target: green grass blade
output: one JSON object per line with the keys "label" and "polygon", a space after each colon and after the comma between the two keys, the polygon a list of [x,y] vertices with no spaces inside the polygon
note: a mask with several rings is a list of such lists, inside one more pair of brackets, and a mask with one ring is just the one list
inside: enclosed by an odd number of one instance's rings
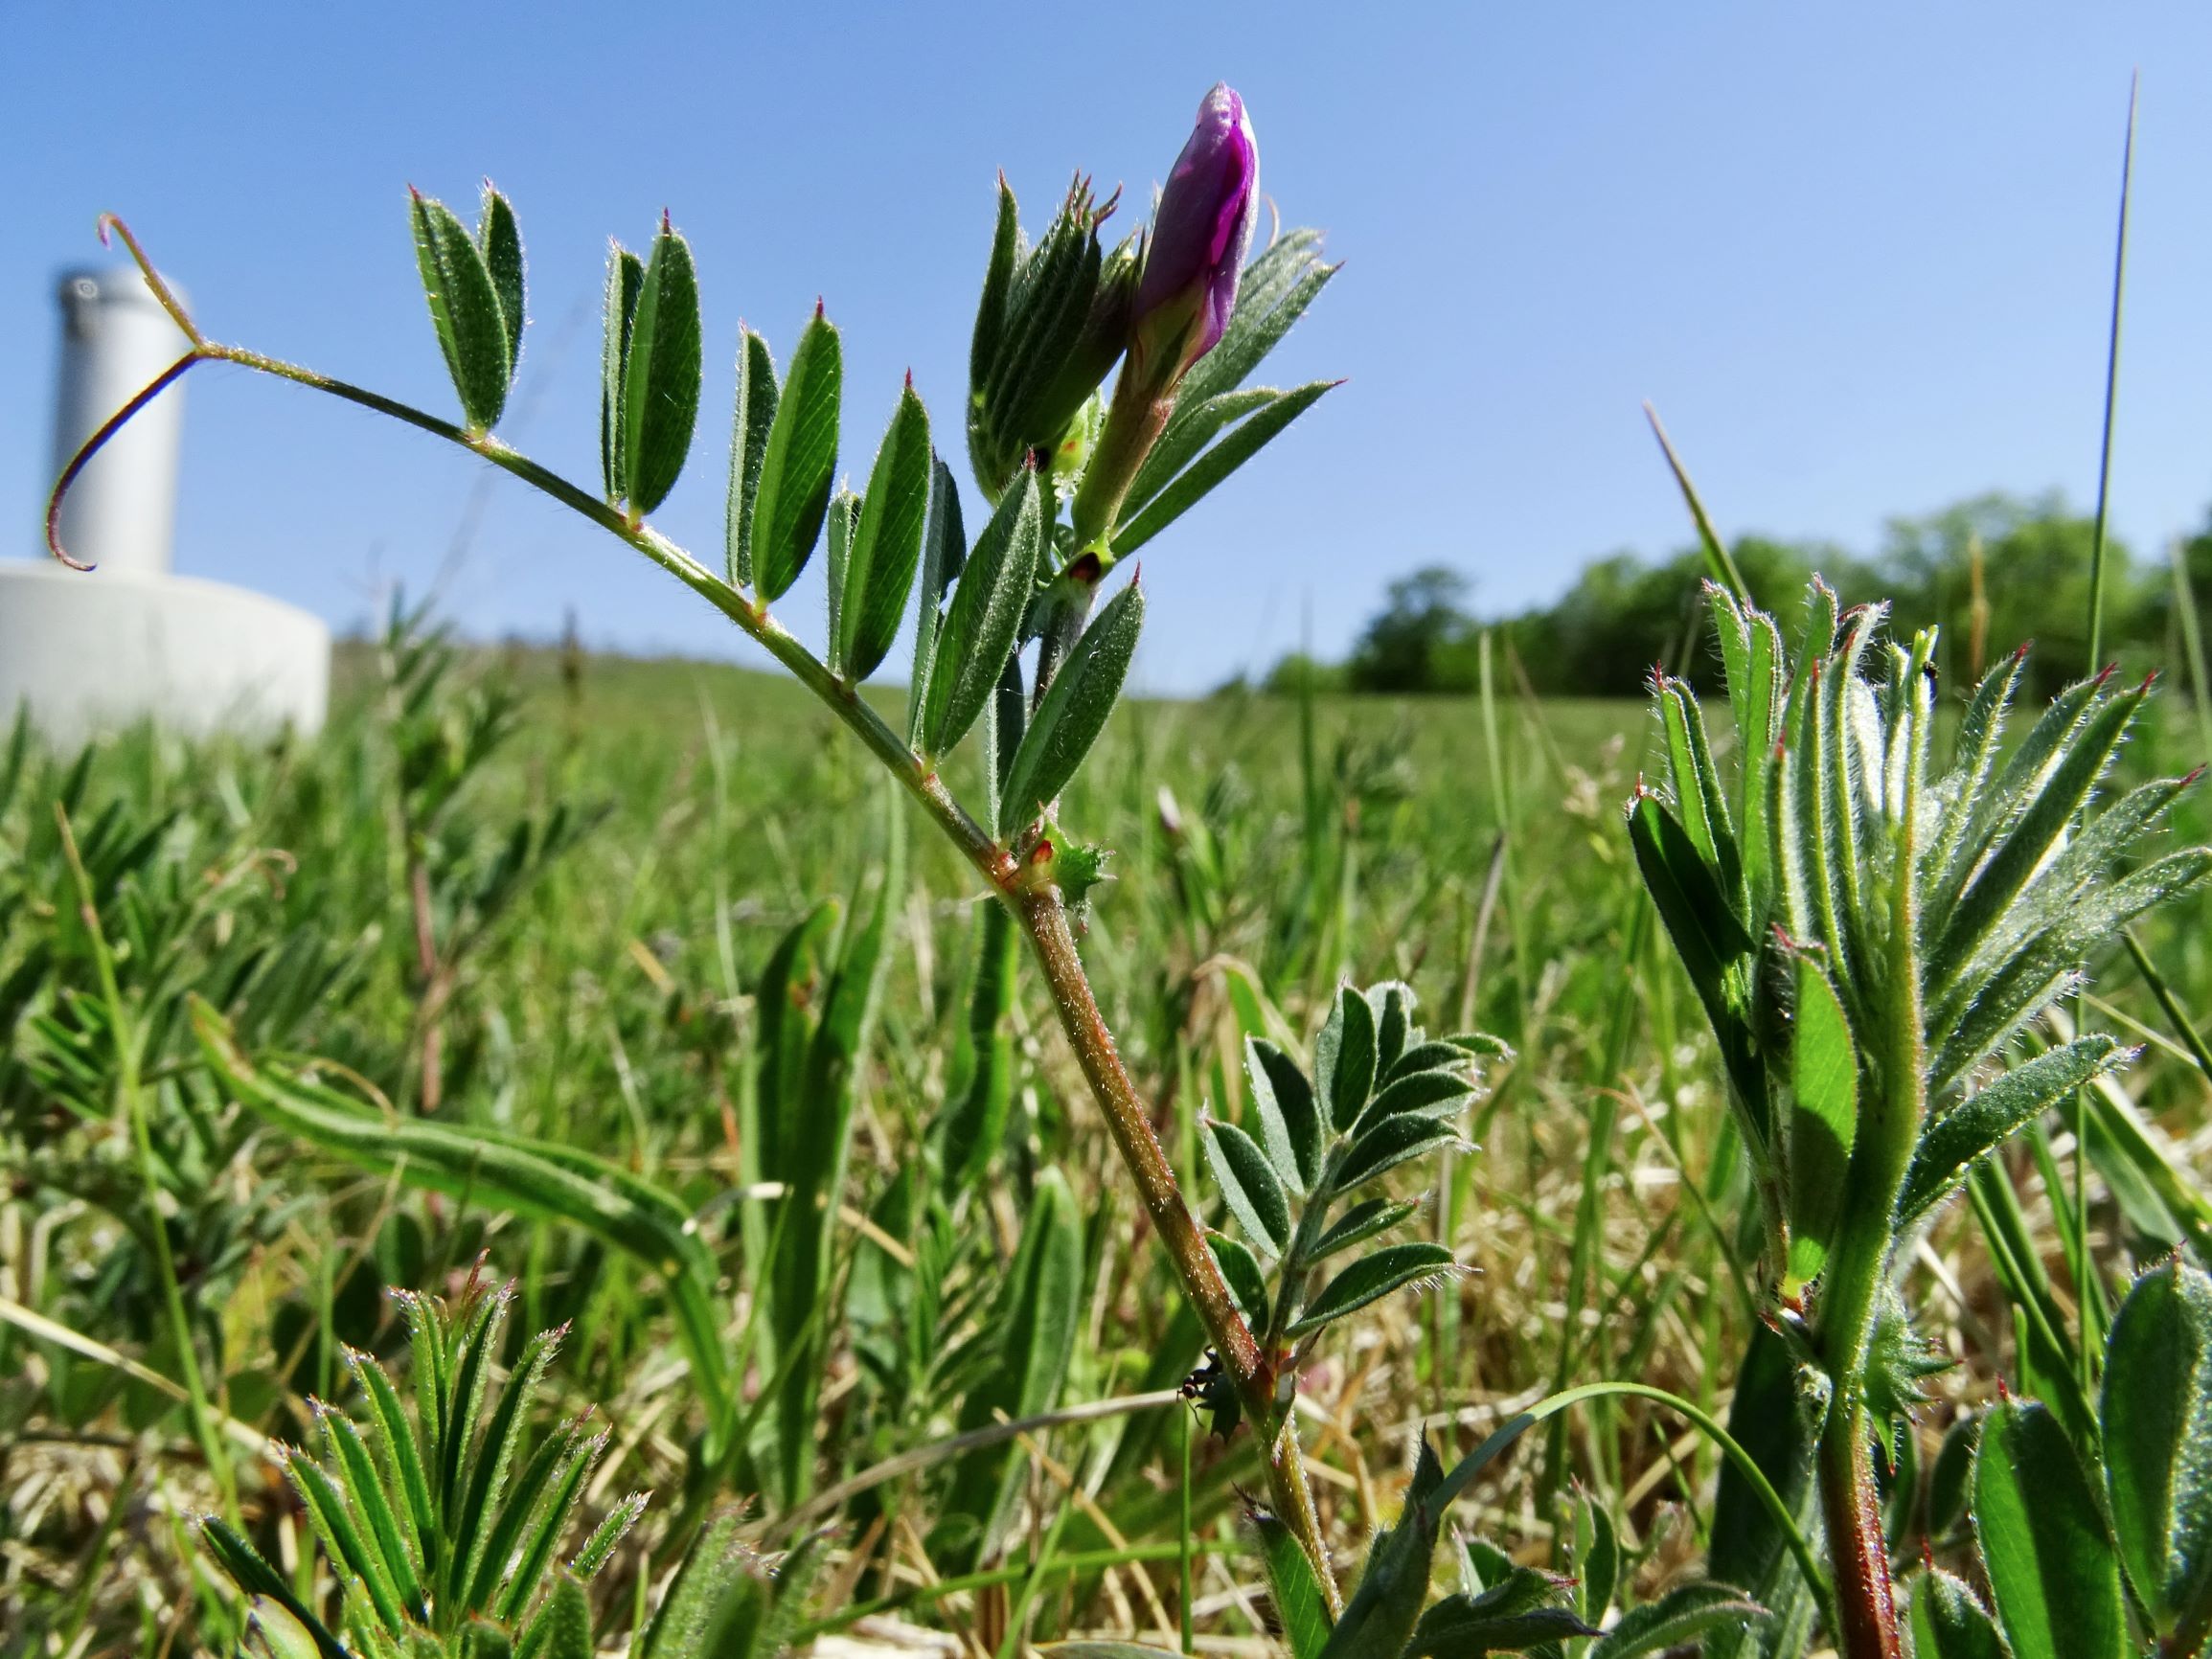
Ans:
{"label": "green grass blade", "polygon": [[2133,1650],[2129,1642],[2116,1557],[2097,1501],[2058,1420],[2041,1403],[2004,1400],[1985,1419],[1973,1478],[1975,1528],[2001,1627],[2016,1659],[2120,1659]]}

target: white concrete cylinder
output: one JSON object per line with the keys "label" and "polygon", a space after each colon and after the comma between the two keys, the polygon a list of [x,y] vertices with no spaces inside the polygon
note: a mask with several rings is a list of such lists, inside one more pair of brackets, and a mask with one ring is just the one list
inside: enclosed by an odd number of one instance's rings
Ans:
{"label": "white concrete cylinder", "polygon": [[[57,476],[81,443],[125,402],[184,354],[190,344],[134,266],[65,272],[57,287],[62,318],[62,348],[56,406],[54,469]],[[171,569],[176,501],[183,387],[171,385],[107,443],[76,481],[62,510],[61,539],[74,557],[115,575],[157,576]]]}
{"label": "white concrete cylinder", "polygon": [[288,727],[306,737],[321,729],[327,711],[331,654],[329,630],[319,618],[276,599],[228,585],[184,577],[135,577],[76,572],[51,560],[0,561],[0,732],[25,705],[36,729],[57,749],[67,752],[95,737],[145,720],[188,737],[231,732],[265,737]]}
{"label": "white concrete cylinder", "polygon": [[[92,460],[64,502],[62,544],[93,572],[69,570],[38,549],[32,558],[0,560],[0,731],[24,708],[47,740],[65,752],[103,733],[146,719],[180,734],[317,732],[326,716],[330,669],[330,630],[318,617],[265,595],[170,573],[178,479],[181,399],[174,384],[136,415]],[[84,440],[182,355],[188,343],[135,270],[73,272],[62,279],[63,347],[56,408],[55,465],[57,476]]]}

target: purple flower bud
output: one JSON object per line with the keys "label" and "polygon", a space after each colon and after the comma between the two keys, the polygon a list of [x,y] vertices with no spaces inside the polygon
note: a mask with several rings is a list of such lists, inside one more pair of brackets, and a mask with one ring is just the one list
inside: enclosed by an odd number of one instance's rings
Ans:
{"label": "purple flower bud", "polygon": [[1255,136],[1241,96],[1224,83],[1216,83],[1201,102],[1194,128],[1169,176],[1161,195],[1136,301],[1135,330],[1138,349],[1150,357],[1164,347],[1174,352],[1174,361],[1148,364],[1152,373],[1171,381],[1218,343],[1231,316],[1257,214],[1258,154]]}

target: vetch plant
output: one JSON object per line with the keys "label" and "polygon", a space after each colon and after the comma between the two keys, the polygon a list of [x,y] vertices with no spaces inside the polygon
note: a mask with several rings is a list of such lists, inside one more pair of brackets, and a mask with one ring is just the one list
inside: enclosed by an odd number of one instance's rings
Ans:
{"label": "vetch plant", "polygon": [[[203,1545],[251,1602],[250,1640],[269,1659],[416,1659],[428,1653],[466,1659],[586,1659],[606,1644],[585,1590],[646,1507],[646,1493],[625,1496],[580,1540],[569,1535],[608,1435],[582,1413],[544,1435],[531,1415],[564,1330],[545,1331],[526,1341],[500,1387],[491,1383],[513,1291],[471,1277],[455,1303],[396,1291],[409,1329],[411,1368],[407,1397],[376,1357],[349,1351],[367,1426],[333,1407],[316,1405],[326,1456],[280,1446],[280,1459],[337,1586],[337,1615],[330,1620],[236,1528],[212,1515],[202,1523]],[[741,1602],[773,1603],[776,1590],[760,1563],[734,1547],[730,1526],[718,1522],[703,1531],[644,1635],[642,1652],[672,1659],[737,1651],[720,1640],[746,1624],[768,1624]]]}
{"label": "vetch plant", "polygon": [[2097,1429],[2085,1445],[2047,1404],[2005,1395],[1981,1420],[1968,1487],[1978,1566],[1992,1597],[1986,1606],[1973,1581],[1931,1561],[1910,1583],[1909,1619],[1915,1651],[1924,1659],[1958,1659],[2008,1649],[2016,1659],[2071,1659],[2075,1655],[2125,1655],[2150,1648],[2164,1658],[2200,1654],[2212,1637],[2212,1489],[2204,1466],[2212,1452],[2212,1277],[2175,1257],[2138,1276],[2114,1319],[2106,1345]]}
{"label": "vetch plant", "polygon": [[[1217,1235],[1210,1239],[1243,1311],[1285,1376],[1294,1374],[1315,1338],[1330,1325],[1399,1290],[1445,1282],[1460,1271],[1449,1248],[1432,1241],[1397,1242],[1334,1261],[1402,1224],[1417,1213],[1419,1201],[1373,1194],[1336,1210],[1400,1166],[1451,1147],[1467,1148],[1456,1124],[1478,1094],[1477,1060],[1510,1054],[1498,1040],[1476,1033],[1432,1040],[1411,1018],[1416,1005],[1411,989],[1394,981],[1368,989],[1339,989],[1317,1042],[1311,1077],[1270,1041],[1246,1038],[1245,1067],[1258,1133],[1217,1119],[1204,1125],[1209,1167],[1244,1239]],[[1234,1423],[1241,1401],[1207,1383],[1203,1389],[1222,1428]],[[1262,1260],[1275,1264],[1273,1291]]]}
{"label": "vetch plant", "polygon": [[1769,1307],[1815,1402],[1819,1498],[1835,1576],[1836,1638],[1850,1659],[1894,1659],[1903,1649],[1874,1459],[1936,1363],[1916,1335],[1898,1283],[1913,1242],[1972,1170],[2017,1131],[2131,1056],[2109,1036],[2083,1035],[2005,1070],[1998,1062],[2040,1015],[2081,984],[2090,955],[2132,919],[2212,873],[2212,849],[2174,851],[2122,875],[2117,868],[2196,777],[2145,784],[2098,807],[2093,801],[2151,687],[2116,688],[2109,672],[2066,690],[2013,746],[2005,739],[2024,650],[1993,669],[1968,701],[1947,766],[1934,762],[1933,632],[1902,646],[1879,643],[1880,608],[1839,616],[1834,595],[1814,583],[1802,648],[1791,667],[1773,619],[1711,588],[1737,739],[1733,765],[1722,765],[1694,693],[1663,672],[1653,683],[1667,747],[1669,790],[1639,787],[1628,813],[1638,867],[1713,1027],[1760,1208]]}
{"label": "vetch plant", "polygon": [[[971,353],[966,430],[987,512],[971,543],[957,488],[914,385],[901,387],[860,491],[837,487],[844,375],[839,333],[819,304],[780,370],[765,338],[747,330],[739,341],[724,550],[710,563],[650,525],[688,461],[703,387],[698,278],[689,244],[665,214],[646,254],[613,248],[606,274],[598,480],[588,487],[555,474],[494,435],[518,372],[527,311],[521,235],[511,203],[488,186],[474,231],[438,202],[411,192],[408,209],[432,326],[461,404],[458,421],[200,332],[121,221],[108,218],[187,339],[181,357],[95,433],[57,482],[47,521],[54,553],[59,503],[88,457],[164,387],[199,362],[234,363],[369,407],[467,449],[532,485],[671,573],[756,642],[834,713],[961,852],[995,898],[982,960],[999,962],[1006,929],[1025,935],[1064,1033],[1243,1415],[1265,1442],[1270,1501],[1336,1601],[1298,1454],[1288,1378],[1248,1325],[1163,1151],[1089,986],[1071,924],[1104,856],[1061,830],[1056,811],[1120,696],[1143,625],[1144,593],[1132,579],[1091,613],[1107,571],[1174,522],[1321,397],[1333,381],[1282,390],[1247,382],[1333,275],[1312,231],[1290,231],[1245,262],[1257,209],[1257,143],[1241,99],[1222,86],[1208,95],[1148,242],[1103,247],[1105,211],[1079,183],[1034,249],[1024,245],[1016,204],[1002,185]],[[702,1246],[643,1182],[609,1189],[596,1225],[665,1265],[717,1429],[729,1425],[733,1401],[718,1372]],[[362,1159],[399,1154],[373,1116],[255,1067],[204,1017],[202,1034],[267,1105]],[[519,1144],[495,1148],[516,1193],[561,1191],[581,1202],[603,1167]],[[829,637],[817,655],[772,613],[821,549],[827,572]],[[903,730],[858,693],[886,657],[911,606],[918,625]],[[1005,1017],[1006,975],[978,977],[980,1118],[991,1117],[994,1018]],[[976,733],[987,756],[980,798],[956,798],[942,763]],[[466,1148],[423,1124],[406,1131],[446,1179],[462,1180]],[[1119,358],[1123,375],[1103,415],[1097,390]]]}

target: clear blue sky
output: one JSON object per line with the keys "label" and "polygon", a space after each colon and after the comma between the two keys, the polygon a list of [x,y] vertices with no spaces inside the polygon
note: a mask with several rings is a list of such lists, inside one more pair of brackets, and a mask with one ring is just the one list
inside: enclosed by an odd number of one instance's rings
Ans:
{"label": "clear blue sky", "polygon": [[[1552,596],[1589,557],[1681,544],[1683,518],[1638,413],[1656,401],[1723,528],[1874,545],[1883,519],[1992,488],[2093,494],[2118,161],[2130,69],[2145,75],[2114,520],[2139,551],[2201,522],[2212,493],[2212,7],[2191,6],[1647,4],[1063,8],[800,6],[212,5],[128,11],[0,0],[9,78],[0,334],[0,494],[27,555],[47,477],[57,269],[94,257],[97,211],[129,217],[213,331],[445,410],[452,402],[412,269],[404,185],[466,203],[488,172],[517,201],[530,261],[532,330],[506,436],[581,479],[595,478],[597,304],[605,236],[643,240],[665,203],[694,240],[703,275],[711,373],[694,462],[660,521],[695,548],[718,547],[732,343],[741,316],[786,352],[818,293],[846,333],[848,468],[862,473],[908,366],[955,454],[966,347],[999,166],[1036,221],[1076,167],[1145,202],[1216,77],[1244,92],[1261,135],[1264,184],[1288,221],[1320,224],[1348,268],[1276,359],[1282,378],[1345,374],[1351,381],[1143,559],[1153,607],[1139,677],[1155,690],[1198,688],[1295,647],[1309,601],[1316,647],[1341,651],[1392,576],[1432,561],[1464,568],[1493,612]],[[396,577],[420,588],[445,561],[481,471],[466,456],[316,396],[219,367],[191,377],[178,567],[274,591],[346,625]],[[491,490],[447,603],[472,633],[553,635],[573,604],[590,643],[737,655],[724,626],[672,582],[510,481]]]}

